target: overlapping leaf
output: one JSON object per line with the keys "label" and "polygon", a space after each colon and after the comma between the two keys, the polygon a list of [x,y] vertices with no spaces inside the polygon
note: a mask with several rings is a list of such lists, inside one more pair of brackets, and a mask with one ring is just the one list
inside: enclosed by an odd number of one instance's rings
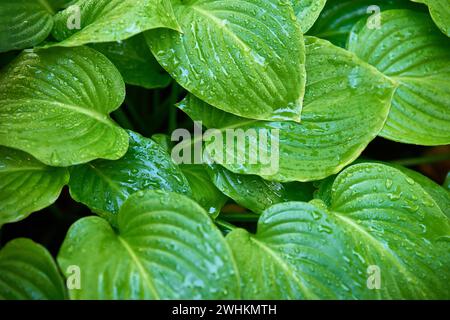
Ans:
{"label": "overlapping leaf", "polygon": [[296,14],[302,30],[304,34],[311,28],[319,16],[326,3],[326,0],[292,0],[293,5],[294,7],[294,11]]}
{"label": "overlapping leaf", "polygon": [[381,14],[383,25],[381,29],[369,29],[362,21],[355,26],[349,39],[348,48],[362,59],[370,63],[387,76],[400,84],[394,96],[390,113],[385,127],[380,135],[399,142],[423,145],[441,145],[450,143],[450,67],[450,40],[439,32],[427,14],[406,10],[389,10]]}
{"label": "overlapping leaf", "polygon": [[320,38],[326,39],[341,47],[345,47],[349,34],[353,26],[360,20],[364,18],[372,27],[376,28],[378,22],[382,23],[382,21],[378,20],[380,12],[387,10],[401,8],[411,8],[415,6],[408,0],[328,0],[326,5],[321,14],[317,22],[312,28],[309,33]]}
{"label": "overlapping leaf", "polygon": [[[170,0],[79,0],[71,6],[56,15],[55,20],[55,26],[51,34],[58,40],[62,41],[55,45],[69,47],[78,46],[89,43],[106,42],[111,42],[124,40],[150,29],[161,28],[170,28],[175,30],[179,28],[176,20],[174,16]],[[79,22],[79,28],[77,24]]]}
{"label": "overlapping leaf", "polygon": [[448,220],[428,193],[410,178],[393,168],[379,164],[358,164],[347,169],[337,177],[332,189],[331,204],[328,208],[321,200],[314,200],[310,203],[292,202],[276,205],[264,212],[259,221],[256,236],[242,229],[235,230],[227,236],[239,268],[243,298],[254,299],[449,299],[450,291],[448,285],[450,274],[449,263],[450,259],[449,248],[450,225]]}
{"label": "overlapping leaf", "polygon": [[292,201],[307,201],[312,199],[312,195],[313,189],[311,185],[304,183],[289,183],[285,184],[265,180],[258,176],[252,175],[244,175],[236,174],[218,165],[212,165],[208,168],[208,172],[215,186],[222,192],[242,206],[251,210],[255,213],[262,213],[264,210],[277,203]]}
{"label": "overlapping leaf", "polygon": [[58,197],[64,185],[68,183],[69,177],[67,169],[50,167],[43,164],[24,152],[4,147],[0,147],[0,226],[6,223],[16,222],[25,218],[30,214],[51,205]]}
{"label": "overlapping leaf", "polygon": [[115,223],[117,214],[124,201],[132,194],[141,190],[165,190],[190,195],[191,191],[186,179],[180,170],[172,161],[169,154],[153,140],[143,137],[136,133],[129,131],[130,142],[128,151],[121,159],[113,161],[109,160],[98,160],[71,168],[71,177],[69,185],[71,195],[75,200],[87,205],[90,209],[104,217],[109,221]]}
{"label": "overlapping leaf", "polygon": [[428,6],[431,15],[433,19],[436,24],[444,34],[450,37],[450,2],[447,0],[412,0],[412,1],[424,4]]}
{"label": "overlapping leaf", "polygon": [[28,239],[19,238],[11,241],[4,246],[0,251],[0,300],[61,300],[67,297],[63,280],[55,263],[49,252],[43,247]]}
{"label": "overlapping leaf", "polygon": [[[325,41],[314,38],[307,38],[306,42],[307,54],[306,69],[308,73],[308,81],[302,116],[302,123],[286,122],[267,122],[244,119],[221,111],[210,106],[191,95],[178,105],[194,120],[201,120],[206,127],[220,129],[223,133],[227,129],[239,129],[259,137],[259,139],[247,139],[246,145],[241,144],[233,147],[224,145],[224,162],[217,161],[235,173],[256,174],[277,181],[304,181],[319,180],[337,172],[357,158],[364,148],[382,129],[389,110],[389,105],[395,86],[384,76],[352,54]],[[250,160],[252,153],[249,143],[258,154],[262,152],[269,155],[270,162],[260,161],[254,165]],[[247,156],[239,163],[234,147]],[[264,136],[268,136],[267,144],[259,143]],[[279,149],[269,143],[278,140]],[[227,161],[228,158],[237,161]]]}
{"label": "overlapping leaf", "polygon": [[166,87],[170,82],[171,78],[161,67],[151,53],[142,35],[138,35],[123,41],[107,43],[101,43],[93,44],[92,47],[106,56],[119,70],[127,84],[136,85],[149,89],[162,87]]}
{"label": "overlapping leaf", "polygon": [[29,153],[42,162],[54,166],[67,166],[87,162],[96,158],[117,159],[124,155],[128,147],[128,135],[109,118],[108,114],[119,107],[125,97],[125,87],[119,72],[104,56],[92,49],[81,47],[69,49],[63,48],[55,48],[43,50],[27,50],[11,63],[6,68],[0,75],[0,145],[16,148]]}
{"label": "overlapping leaf", "polygon": [[186,1],[174,0],[174,10],[180,24],[182,33],[166,29],[145,33],[151,49],[158,61],[184,88],[215,107],[244,117],[268,120],[278,119],[299,121],[305,84],[304,49],[302,34],[289,0],[213,0],[198,0]]}
{"label": "overlapping leaf", "polygon": [[103,219],[96,217],[85,218],[75,223],[69,231],[58,256],[58,262],[64,271],[69,265],[78,265],[82,271],[81,290],[70,290],[70,297],[76,299],[216,299],[239,298],[239,283],[231,253],[224,239],[204,210],[196,203],[184,196],[156,191],[146,191],[133,195],[123,204],[118,217],[118,230],[116,231]]}

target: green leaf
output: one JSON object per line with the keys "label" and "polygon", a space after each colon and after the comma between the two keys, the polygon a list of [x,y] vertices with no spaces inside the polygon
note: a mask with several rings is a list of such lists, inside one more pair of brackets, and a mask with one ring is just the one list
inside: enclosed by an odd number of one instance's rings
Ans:
{"label": "green leaf", "polygon": [[450,192],[450,172],[448,172],[444,183],[443,186],[446,190]]}
{"label": "green leaf", "polygon": [[304,63],[305,58],[302,34],[289,0],[245,0],[237,1],[221,0],[217,1],[201,0],[182,1],[174,0],[174,10],[181,27],[182,33],[166,29],[157,30],[146,33],[147,40],[153,53],[162,66],[166,69],[179,84],[198,97],[217,108],[244,117],[268,120],[278,119],[299,121],[304,93],[305,76]]}
{"label": "green leaf", "polygon": [[124,41],[105,43],[97,43],[90,46],[104,54],[119,70],[127,84],[139,86],[149,89],[165,87],[170,83],[171,78],[161,67],[151,53],[142,35],[138,35]]}
{"label": "green leaf", "polygon": [[[367,145],[382,129],[389,110],[389,105],[394,89],[393,84],[373,68],[360,60],[354,55],[323,40],[307,37],[306,42],[307,57],[306,64],[308,79],[301,123],[285,122],[265,122],[240,118],[213,108],[190,94],[179,106],[194,120],[201,120],[206,127],[219,129],[223,132],[227,129],[241,129],[245,132],[257,132],[259,136],[270,136],[268,140],[276,140],[279,134],[279,151],[271,145],[262,151],[267,152],[274,161],[266,165],[260,161],[257,165],[247,161],[228,163],[219,163],[235,173],[252,174],[260,175],[269,180],[285,182],[318,180],[338,172],[357,158]],[[237,147],[249,159],[252,148]],[[254,149],[258,150],[258,141],[247,139]],[[279,159],[279,171],[274,163]],[[232,149],[225,145],[225,149]]]}
{"label": "green leaf", "polygon": [[78,265],[83,275],[81,279],[81,290],[70,290],[70,296],[74,299],[226,299],[239,298],[239,283],[231,253],[224,239],[204,210],[194,202],[186,197],[176,194],[157,191],[146,191],[133,195],[123,204],[118,217],[118,229],[114,231],[106,221],[98,217],[90,217],[79,220],[71,227],[59,253],[58,261],[63,271],[70,265]]}
{"label": "green leaf", "polygon": [[412,0],[412,1],[424,4],[428,6],[432,18],[436,24],[444,34],[450,37],[450,4],[449,0]]}
{"label": "green leaf", "polygon": [[[175,30],[179,29],[178,24],[174,15],[170,0],[78,0],[74,5],[59,13],[55,17],[55,26],[51,34],[60,42],[54,45],[68,47],[78,46],[89,43],[106,42],[111,42],[124,40],[147,30],[158,28],[170,28]],[[77,29],[75,23],[79,12],[80,29]]]}
{"label": "green leaf", "polygon": [[341,47],[345,47],[348,37],[353,26],[360,20],[365,17],[366,22],[375,17],[376,12],[369,9],[376,8],[370,6],[378,6],[380,12],[391,9],[402,8],[410,8],[414,6],[407,0],[328,0],[319,18],[310,31],[309,34],[313,35],[320,38],[326,39]]}
{"label": "green leaf", "polygon": [[29,155],[21,151],[4,147],[0,147],[0,227],[6,223],[16,222],[24,219],[32,213],[40,210],[54,203],[59,196],[62,189],[69,181],[69,174],[66,168],[59,168],[49,167],[41,163]]}
{"label": "green leaf", "polygon": [[[450,295],[450,254],[450,226],[449,221],[429,195],[419,185],[396,169],[379,164],[357,164],[343,171],[334,182],[330,206],[319,200],[314,200],[309,203],[291,202],[276,205],[265,211],[259,220],[257,232],[255,236],[240,228],[230,233],[227,238],[235,257],[241,278],[242,298],[248,299],[448,299]],[[379,272],[379,290],[374,287],[374,272]]]}
{"label": "green leaf", "polygon": [[49,252],[42,246],[28,239],[21,238],[10,241],[0,251],[0,300],[60,300],[65,299],[66,295],[64,283],[55,262]]}
{"label": "green leaf", "polygon": [[211,177],[214,184],[219,190],[242,206],[251,210],[255,213],[262,213],[264,210],[277,203],[292,201],[307,201],[312,199],[312,186],[305,183],[289,183],[285,184],[265,180],[258,176],[252,175],[244,175],[236,174],[218,165],[211,165],[208,172]]}
{"label": "green leaf", "polygon": [[444,214],[446,214],[450,219],[450,193],[441,186],[436,183],[430,179],[421,174],[417,172],[401,166],[390,164],[395,168],[401,171],[406,175],[422,186],[423,189],[428,192],[429,195],[433,198]]}
{"label": "green leaf", "polygon": [[327,0],[292,0],[293,5],[294,7],[294,11],[296,14],[302,30],[304,34],[311,28],[319,16],[325,5]]}
{"label": "green leaf", "polygon": [[38,44],[45,40],[52,30],[53,24],[52,16],[55,12],[50,3],[43,0],[17,0],[13,1],[5,0],[0,0],[0,52],[27,48]]}
{"label": "green leaf", "polygon": [[399,142],[423,145],[442,145],[450,143],[450,93],[448,89],[450,85],[450,40],[439,32],[427,14],[406,10],[392,10],[381,13],[383,24],[381,30],[370,29],[362,22],[358,23],[354,28],[348,44],[349,49],[362,59],[375,66],[378,70],[398,83],[399,87],[394,96],[390,113],[385,127],[380,135],[386,138]]}
{"label": "green leaf", "polygon": [[0,145],[16,148],[31,154],[43,163],[54,166],[68,166],[87,162],[97,158],[118,159],[125,153],[128,147],[128,135],[109,118],[108,114],[119,107],[125,97],[125,89],[123,81],[117,69],[102,55],[90,48],[81,47],[72,49],[56,48],[44,50],[27,50],[4,69],[0,76]]}
{"label": "green leaf", "polygon": [[213,183],[204,165],[190,164],[181,164],[180,167],[192,190],[192,198],[198,203],[214,218],[216,218],[227,201],[228,197],[221,192]]}
{"label": "green leaf", "polygon": [[181,171],[172,161],[170,156],[162,147],[152,140],[128,130],[129,138],[129,148],[126,154],[121,159],[113,161],[107,160],[98,160],[71,168],[70,193],[73,199],[86,205],[92,210],[112,223],[115,224],[120,207],[131,194],[143,190],[165,190],[190,195],[191,191],[188,183]]}

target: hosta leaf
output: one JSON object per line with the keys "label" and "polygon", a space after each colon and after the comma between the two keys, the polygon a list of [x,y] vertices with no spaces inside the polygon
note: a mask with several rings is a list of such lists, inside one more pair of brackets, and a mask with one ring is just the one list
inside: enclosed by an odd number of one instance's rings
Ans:
{"label": "hosta leaf", "polygon": [[98,160],[85,164],[73,167],[71,171],[71,177],[69,185],[72,198],[86,205],[93,211],[98,213],[109,221],[115,223],[117,214],[124,201],[132,194],[141,190],[158,189],[176,192],[189,195],[191,191],[187,181],[178,167],[173,163],[169,154],[159,145],[151,139],[145,138],[129,130],[129,148],[125,156],[118,160]]}
{"label": "hosta leaf", "polygon": [[198,203],[213,217],[217,217],[228,198],[228,197],[221,192],[213,183],[207,171],[203,165],[195,164],[181,164],[180,167],[192,190],[192,198]]}
{"label": "hosta leaf", "polygon": [[124,204],[119,212],[117,232],[106,221],[98,217],[85,218],[75,223],[70,229],[59,254],[58,261],[63,271],[70,265],[78,265],[83,275],[81,279],[81,290],[70,290],[70,297],[76,299],[214,299],[239,298],[239,283],[231,253],[224,239],[204,210],[194,202],[186,197],[176,194],[164,193],[160,191],[147,191],[132,195]]}
{"label": "hosta leaf", "polygon": [[55,263],[49,252],[43,247],[28,239],[19,238],[11,241],[4,246],[0,251],[0,300],[63,300],[66,296],[63,280]]}
{"label": "hosta leaf", "polygon": [[69,176],[67,169],[50,167],[43,164],[24,152],[4,147],[0,147],[0,226],[6,223],[16,222],[25,218],[30,214],[40,210],[52,204],[58,197],[64,185],[68,184]]}
{"label": "hosta leaf", "polygon": [[450,37],[450,0],[412,0],[412,1],[424,4],[428,6],[431,15],[433,19],[436,24],[444,34]]}
{"label": "hosta leaf", "polygon": [[45,164],[56,166],[67,166],[87,162],[97,158],[118,159],[126,152],[128,145],[128,135],[109,118],[108,114],[119,107],[124,98],[125,92],[124,83],[117,69],[102,55],[92,49],[80,47],[71,49],[59,48],[33,51],[27,50],[4,69],[0,76],[0,145],[16,148],[29,153]]}
{"label": "hosta leaf", "polygon": [[[242,229],[233,230],[227,237],[239,269],[243,299],[254,299],[416,299],[448,299],[450,295],[448,284],[450,280],[450,249],[448,239],[450,232],[449,221],[432,199],[419,185],[396,169],[379,164],[358,164],[347,169],[337,177],[332,189],[331,204],[328,208],[321,200],[314,200],[310,203],[290,202],[276,205],[265,211],[259,221],[256,236]],[[380,280],[378,290],[373,287],[375,283],[372,270],[377,270]]]}
{"label": "hosta leaf", "polygon": [[277,203],[292,201],[309,201],[312,197],[312,186],[305,183],[289,183],[285,184],[265,180],[258,176],[252,175],[244,175],[236,174],[218,165],[211,165],[208,171],[215,186],[225,194],[242,206],[251,210],[255,213],[262,213],[264,210]]}
{"label": "hosta leaf", "polygon": [[0,52],[31,47],[38,44],[47,38],[52,29],[53,25],[52,15],[54,14],[54,10],[51,5],[54,1],[24,0],[17,0],[13,1],[5,0],[0,0]]}
{"label": "hosta leaf", "polygon": [[401,171],[412,179],[417,183],[421,185],[424,190],[428,192],[429,195],[433,198],[444,214],[446,214],[450,219],[450,193],[442,187],[433,181],[419,173],[415,171],[399,166],[393,166],[397,169]]}
{"label": "hosta leaf", "polygon": [[302,30],[304,34],[311,28],[319,16],[326,3],[326,0],[292,0],[293,5],[294,7],[294,11],[296,14]]}
{"label": "hosta leaf", "polygon": [[[319,18],[310,31],[309,34],[328,40],[341,47],[345,47],[348,37],[353,26],[360,20],[365,17],[367,22],[376,17],[377,12],[375,7],[379,7],[380,12],[391,9],[402,8],[409,8],[414,6],[407,0],[328,0]],[[371,20],[374,22],[377,20]]]}
{"label": "hosta leaf", "polygon": [[92,47],[105,55],[119,70],[127,84],[136,85],[149,89],[154,88],[165,87],[170,83],[171,78],[161,67],[151,53],[142,35],[138,35],[123,41],[107,43],[101,43],[93,44]]}
{"label": "hosta leaf", "polygon": [[450,74],[450,40],[439,32],[427,14],[406,10],[390,10],[382,13],[383,27],[378,30],[368,29],[363,22],[357,24],[352,31],[348,46],[350,50],[398,83],[399,87],[394,96],[390,113],[385,127],[380,135],[399,142],[426,145],[440,145],[450,143]]}
{"label": "hosta leaf", "polygon": [[[172,7],[169,0],[79,0],[72,6],[57,14],[55,18],[55,26],[51,34],[58,40],[63,41],[55,45],[69,47],[78,46],[89,43],[106,42],[111,42],[124,40],[147,30],[158,28],[165,28],[178,29],[178,25],[174,16]],[[79,14],[80,29],[77,29],[73,19]],[[79,11],[73,9],[77,7]]]}
{"label": "hosta leaf", "polygon": [[299,121],[305,84],[304,55],[304,47],[301,31],[288,0],[194,0],[188,1],[174,0],[174,10],[180,24],[182,33],[167,29],[154,30],[145,34],[152,51],[159,62],[184,88],[215,107],[240,116],[267,120],[278,119]]}
{"label": "hosta leaf", "polygon": [[[219,129],[223,131],[227,129],[238,129],[255,131],[264,136],[270,135],[276,141],[276,133],[279,133],[279,155],[272,145],[262,151],[271,153],[271,158],[280,162],[278,172],[273,162],[268,165],[251,163],[250,161],[223,163],[225,167],[236,173],[253,174],[261,175],[270,180],[289,182],[318,180],[338,172],[344,167],[355,160],[366,146],[381,130],[388,113],[390,101],[394,90],[393,84],[377,71],[346,51],[332,45],[326,41],[308,37],[306,41],[307,56],[306,67],[308,74],[307,88],[302,116],[302,123],[284,122],[265,122],[240,118],[213,108],[190,94],[179,106],[183,110],[194,120],[202,120],[206,127]],[[248,159],[250,149],[238,146]],[[259,146],[258,141],[248,140],[258,150]]]}

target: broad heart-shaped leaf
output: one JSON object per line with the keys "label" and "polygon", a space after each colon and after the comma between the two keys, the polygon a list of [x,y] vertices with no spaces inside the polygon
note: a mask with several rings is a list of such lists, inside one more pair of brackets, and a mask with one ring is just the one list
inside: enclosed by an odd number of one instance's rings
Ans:
{"label": "broad heart-shaped leaf", "polygon": [[299,121],[304,93],[305,77],[304,63],[305,57],[302,34],[289,0],[242,0],[238,1],[222,0],[193,0],[189,1],[173,0],[175,14],[180,24],[182,33],[167,29],[154,30],[145,34],[152,51],[159,62],[179,84],[198,97],[217,108],[246,118],[269,120],[277,119]]}
{"label": "broad heart-shaped leaf", "polygon": [[70,298],[79,299],[228,299],[239,298],[239,282],[231,252],[224,239],[207,214],[200,206],[185,196],[159,191],[147,191],[134,194],[123,205],[119,213],[117,231],[113,230],[106,221],[98,217],[89,217],[78,221],[70,229],[58,256],[58,261],[63,270],[72,265],[78,265],[83,275],[81,279],[81,290],[69,290]]}
{"label": "broad heart-shaped leaf", "polygon": [[386,125],[380,135],[391,140],[407,143],[423,145],[441,145],[450,143],[450,67],[450,40],[439,32],[427,14],[406,10],[391,10],[381,13],[383,27],[379,30],[367,28],[366,24],[362,21],[355,26],[349,39],[348,49],[374,66],[380,71],[393,80],[400,83],[392,101],[392,107]]}
{"label": "broad heart-shaped leaf", "polygon": [[[382,129],[389,110],[389,105],[394,89],[393,84],[384,76],[349,52],[334,46],[326,41],[310,37],[306,37],[307,66],[308,78],[301,124],[290,122],[265,122],[237,117],[214,108],[191,95],[178,105],[194,120],[201,120],[206,127],[219,129],[224,132],[228,129],[241,129],[249,136],[257,136],[257,139],[247,139],[247,145],[237,144],[236,148],[246,155],[245,161],[217,161],[228,169],[236,173],[261,175],[267,179],[284,182],[319,180],[337,172],[356,159],[367,145]],[[268,165],[261,161],[254,165],[249,159],[251,148],[246,147],[249,142],[260,153],[267,153],[273,161]],[[266,141],[279,140],[279,150],[271,144],[258,143],[267,136],[271,136]],[[233,159],[234,153],[229,157],[228,151],[235,147],[225,145],[224,158]]]}
{"label": "broad heart-shaped leaf", "polygon": [[78,0],[74,4],[55,16],[55,24],[52,34],[57,40],[62,41],[54,45],[69,47],[79,46],[87,43],[110,42],[124,40],[147,30],[158,28],[164,28],[179,29],[177,22],[174,15],[170,0]]}
{"label": "broad heart-shaped leaf", "polygon": [[311,28],[319,16],[326,3],[327,0],[292,0],[293,5],[294,7],[294,11],[296,14],[302,30],[304,34]]}
{"label": "broad heart-shaped leaf", "polygon": [[353,26],[360,20],[365,17],[365,20],[375,26],[377,22],[378,7],[380,12],[391,9],[404,8],[411,8],[415,6],[408,0],[328,0],[319,18],[309,32],[309,34],[321,38],[326,39],[341,47],[345,47],[349,34]]}
{"label": "broad heart-shaped leaf", "polygon": [[436,24],[444,34],[450,37],[450,4],[449,0],[412,0],[412,1],[424,4],[428,6],[431,15],[433,19]]}
{"label": "broad heart-shaped leaf", "polygon": [[28,152],[43,163],[54,166],[68,166],[87,162],[97,158],[118,159],[125,153],[128,147],[128,135],[109,118],[108,114],[120,106],[125,96],[125,87],[120,74],[110,61],[94,50],[86,47],[70,48],[54,48],[43,50],[27,50],[4,69],[0,76],[0,145],[11,147]]}
{"label": "broad heart-shaped leaf", "polygon": [[251,210],[255,213],[262,213],[264,210],[277,203],[292,201],[308,201],[312,199],[313,190],[312,185],[305,183],[300,183],[296,182],[284,184],[277,182],[268,181],[258,176],[252,175],[246,175],[236,174],[219,165],[212,165],[208,168],[208,172],[215,186],[225,194],[242,206]]}
{"label": "broad heart-shaped leaf", "polygon": [[93,211],[99,214],[110,222],[115,224],[117,215],[122,204],[131,194],[141,190],[158,189],[190,195],[191,191],[188,182],[178,167],[173,163],[169,154],[158,144],[151,139],[145,138],[134,132],[128,131],[130,139],[128,152],[120,160],[98,160],[85,164],[73,167],[71,171],[71,177],[69,185],[72,198],[86,205]]}
{"label": "broad heart-shaped leaf", "polygon": [[192,198],[198,203],[214,218],[216,218],[227,201],[228,197],[217,188],[212,182],[207,170],[204,165],[198,164],[181,164],[180,168],[188,181],[192,191]]}
{"label": "broad heart-shaped leaf", "polygon": [[290,202],[276,205],[264,212],[259,221],[256,236],[242,229],[235,230],[226,237],[236,260],[241,278],[242,298],[248,299],[448,299],[450,295],[450,244],[448,240],[450,233],[449,219],[445,216],[433,200],[419,185],[396,169],[379,164],[358,164],[347,169],[338,176],[332,188],[331,204],[328,208],[321,200],[314,200],[310,203]]}
{"label": "broad heart-shaped leaf", "polygon": [[143,35],[138,35],[124,41],[105,43],[97,43],[90,46],[104,54],[119,70],[127,84],[139,86],[149,89],[156,88],[165,87],[170,83],[171,78],[158,63],[150,51],[144,39]]}
{"label": "broad heart-shaped leaf", "polygon": [[40,245],[28,239],[20,238],[8,242],[0,251],[0,300],[61,300],[66,298],[66,293],[64,283],[56,264],[48,251]]}
{"label": "broad heart-shaped leaf", "polygon": [[42,209],[52,204],[58,198],[63,186],[67,184],[69,180],[69,174],[67,168],[58,168],[46,166],[24,152],[4,147],[0,147],[0,227],[6,223],[16,222],[25,218],[32,213]]}
{"label": "broad heart-shaped leaf", "polygon": [[53,1],[25,0],[18,0],[12,1],[4,0],[0,0],[0,52],[12,50],[28,48],[38,44],[47,38],[51,31],[53,26],[52,16],[54,13],[54,8],[52,8]]}

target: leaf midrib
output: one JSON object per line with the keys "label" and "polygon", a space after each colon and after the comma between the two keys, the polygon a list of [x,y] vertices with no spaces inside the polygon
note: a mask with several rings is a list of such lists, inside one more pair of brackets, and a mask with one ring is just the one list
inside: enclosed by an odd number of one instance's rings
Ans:
{"label": "leaf midrib", "polygon": [[301,290],[307,299],[317,299],[318,297],[311,292],[310,291],[307,287],[305,287],[301,280],[296,275],[295,271],[279,257],[277,253],[275,252],[269,247],[264,243],[258,240],[254,237],[250,235],[250,240],[252,241],[259,247],[270,255],[274,260],[278,264],[289,274],[290,274]]}
{"label": "leaf midrib", "polygon": [[123,239],[119,234],[117,237],[119,241],[125,249],[133,261],[136,265],[140,274],[141,274],[145,282],[156,300],[160,300],[160,297],[153,283],[148,276],[147,271],[146,273],[145,269],[140,260],[126,241],[127,240]]}

